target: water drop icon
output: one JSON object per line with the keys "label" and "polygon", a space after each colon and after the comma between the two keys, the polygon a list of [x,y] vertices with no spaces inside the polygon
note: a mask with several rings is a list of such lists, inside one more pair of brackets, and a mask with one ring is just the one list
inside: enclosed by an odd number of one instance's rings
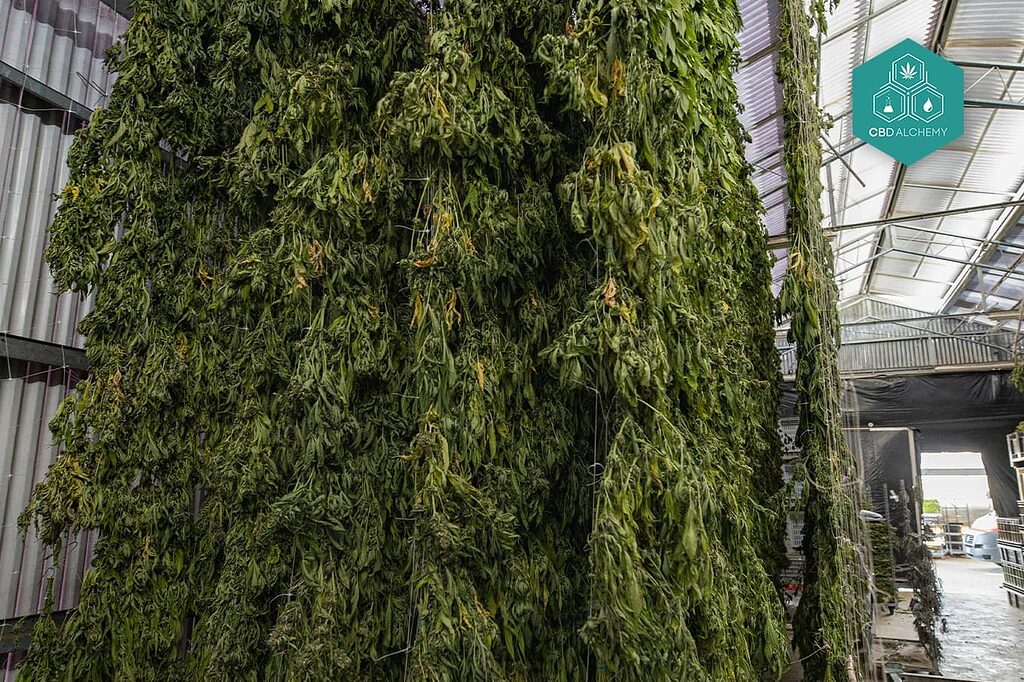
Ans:
{"label": "water drop icon", "polygon": [[923,111],[927,113],[932,111],[934,107],[932,102],[929,97],[925,102],[922,107]]}

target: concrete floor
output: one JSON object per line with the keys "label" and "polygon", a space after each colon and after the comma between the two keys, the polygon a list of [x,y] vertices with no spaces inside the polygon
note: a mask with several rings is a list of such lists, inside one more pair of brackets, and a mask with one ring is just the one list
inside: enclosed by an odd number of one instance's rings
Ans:
{"label": "concrete floor", "polygon": [[935,561],[936,571],[941,581],[944,598],[943,614],[946,620],[946,632],[940,635],[943,646],[943,660],[940,664],[942,674],[987,682],[1024,682],[1024,610],[1013,608],[1008,604],[1005,591],[1001,588],[1002,572],[998,564],[963,558],[946,558]]}

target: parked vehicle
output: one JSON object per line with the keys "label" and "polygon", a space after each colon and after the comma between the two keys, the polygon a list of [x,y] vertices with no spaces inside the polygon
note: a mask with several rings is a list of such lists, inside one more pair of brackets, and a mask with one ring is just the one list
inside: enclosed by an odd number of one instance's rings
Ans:
{"label": "parked vehicle", "polygon": [[994,511],[979,518],[967,529],[963,530],[963,543],[965,553],[972,558],[1000,563],[1000,558],[998,548],[997,517]]}

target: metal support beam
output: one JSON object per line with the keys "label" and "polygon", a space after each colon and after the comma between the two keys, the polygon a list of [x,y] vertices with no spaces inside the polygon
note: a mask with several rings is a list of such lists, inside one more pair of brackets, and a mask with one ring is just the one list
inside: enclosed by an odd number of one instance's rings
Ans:
{"label": "metal support beam", "polygon": [[752,134],[753,131],[775,120],[781,118],[782,114],[782,110],[780,109],[767,115],[751,124],[747,131],[747,132]]}
{"label": "metal support beam", "polygon": [[[954,234],[947,232],[897,223],[893,223],[891,226],[918,232],[948,237],[955,240],[964,240],[981,244],[982,245],[995,245],[1006,249],[1010,249],[1018,251],[1024,251],[1024,245],[1008,242],[1003,240],[991,239]],[[954,244],[937,244],[940,246],[957,246]]]}
{"label": "metal support beam", "polygon": [[[847,380],[860,379],[872,379],[882,377],[909,376],[924,376],[948,373],[984,373],[1011,370],[1015,367],[1015,362],[1003,362],[979,363],[955,365],[939,365],[932,367],[894,369],[890,368],[873,371],[840,368],[840,377]],[[794,374],[783,374],[783,382],[791,383],[796,379]],[[945,678],[932,678],[947,680],[951,682],[956,682],[955,679]]]}
{"label": "metal support beam", "polygon": [[[843,157],[844,157],[868,143],[863,141],[859,141],[842,150],[837,155],[833,155],[827,158],[823,159],[821,166],[824,167]],[[776,148],[759,158],[750,163],[756,167],[768,160],[776,156],[781,156],[781,148]],[[774,169],[777,165],[782,165],[780,160],[776,165],[771,167]]]}
{"label": "metal support beam", "polygon": [[92,110],[8,64],[0,60],[0,80],[6,81],[25,90],[25,91],[61,111],[67,111],[82,121],[87,121],[91,115]]}
{"label": "metal support beam", "polygon": [[[922,469],[922,475],[939,476],[953,476],[984,475],[986,470],[983,468],[926,468]],[[928,678],[932,680],[937,678]]]}
{"label": "metal support beam", "polygon": [[947,185],[909,182],[904,182],[903,187],[944,191],[953,192],[1011,197],[1013,196],[1013,192],[1001,191],[995,191],[964,187],[953,185]]}
{"label": "metal support beam", "polygon": [[836,154],[824,159],[821,165],[824,166],[831,164],[833,162],[842,158],[867,144],[865,141],[859,141]]}
{"label": "metal support beam", "polygon": [[843,157],[844,155],[839,152],[831,143],[827,138],[827,136],[822,133],[820,137],[825,143],[835,156],[835,158],[841,161],[848,171],[858,182],[862,187],[866,187],[866,184],[854,170],[850,164]]}
{"label": "metal support beam", "polygon": [[892,252],[892,248],[889,248],[878,251],[868,258],[861,262],[852,265],[834,274],[834,277],[838,280],[840,276],[858,268],[873,262],[887,254]]}
{"label": "metal support beam", "polygon": [[983,100],[965,99],[964,102],[965,107],[993,109],[1015,110],[1024,111],[1024,102],[1020,102],[1013,100]]}
{"label": "metal support beam", "polygon": [[1001,63],[967,60],[952,60],[953,63],[961,67],[1003,70],[1018,71],[1024,71],[1024,63]]}
{"label": "metal support beam", "polygon": [[[966,343],[973,344],[978,346],[995,350],[1001,352],[1005,352],[1012,355],[1012,351],[1005,347],[973,339],[966,335],[958,335],[946,332],[933,330],[923,329],[920,327],[916,327],[907,323],[898,322],[892,324],[915,331],[923,332],[925,337],[936,336],[953,339]],[[916,338],[914,337],[889,337],[889,338],[857,342],[848,342],[843,345],[856,345],[859,343],[878,343],[896,340],[903,338]]]}
{"label": "metal support beam", "polygon": [[898,223],[964,214],[968,213],[1000,209],[1024,205],[1024,199],[1016,199],[1008,201],[944,210],[910,215],[898,216],[835,226],[827,228],[828,232],[855,229],[877,225]]}
{"label": "metal support beam", "polygon": [[84,350],[77,348],[34,339],[6,334],[0,334],[0,358],[6,358],[36,363],[53,367],[66,367],[79,370],[88,370],[88,365]]}

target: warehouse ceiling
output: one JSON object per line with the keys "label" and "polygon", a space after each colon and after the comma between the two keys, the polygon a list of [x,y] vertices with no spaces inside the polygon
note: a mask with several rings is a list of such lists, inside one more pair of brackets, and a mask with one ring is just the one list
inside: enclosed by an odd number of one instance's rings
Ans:
{"label": "warehouse ceiling", "polygon": [[[834,124],[824,133],[822,170],[824,229],[831,234],[842,307],[866,298],[932,314],[951,314],[1000,325],[1017,323],[1014,313],[1024,293],[1024,200],[1024,0],[844,0],[829,18],[827,33],[820,37],[822,55],[818,97],[820,106]],[[962,65],[965,75],[965,135],[910,166],[900,164],[852,135],[850,81],[854,68],[907,37]],[[753,138],[747,152],[766,209],[764,220],[777,260],[773,274],[777,288],[786,269],[785,211],[787,201],[781,155],[780,89],[775,78],[778,16],[777,0],[740,0],[744,23],[737,81],[744,110],[741,119]]]}

